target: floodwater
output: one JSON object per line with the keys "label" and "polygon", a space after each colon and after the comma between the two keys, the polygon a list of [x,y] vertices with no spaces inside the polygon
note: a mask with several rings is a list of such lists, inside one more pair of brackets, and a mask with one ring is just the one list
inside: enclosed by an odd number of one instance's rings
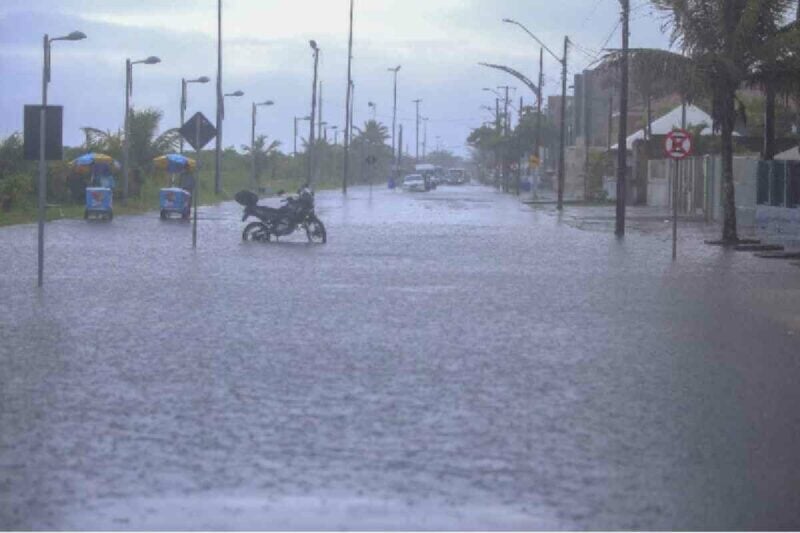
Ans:
{"label": "floodwater", "polygon": [[240,208],[235,202],[201,209],[197,250],[192,250],[189,224],[160,221],[157,213],[117,217],[110,223],[65,220],[47,224],[45,289],[36,290],[36,229],[34,225],[0,228],[0,526],[4,529],[737,529],[800,529],[800,268],[701,244],[709,229],[696,225],[681,232],[679,260],[673,264],[668,231],[633,231],[621,242],[604,230],[574,228],[575,207],[563,215],[526,206],[487,187],[465,186],[414,194],[380,188],[318,193],[318,214],[328,228],[328,244],[240,242]]}

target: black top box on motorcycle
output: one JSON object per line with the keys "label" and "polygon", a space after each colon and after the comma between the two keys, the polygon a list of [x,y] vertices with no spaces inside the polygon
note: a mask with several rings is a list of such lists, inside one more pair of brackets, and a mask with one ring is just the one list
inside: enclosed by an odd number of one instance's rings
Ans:
{"label": "black top box on motorcycle", "polygon": [[243,206],[248,207],[252,207],[256,205],[258,201],[258,196],[254,193],[247,190],[243,190],[236,193],[234,198],[236,202]]}

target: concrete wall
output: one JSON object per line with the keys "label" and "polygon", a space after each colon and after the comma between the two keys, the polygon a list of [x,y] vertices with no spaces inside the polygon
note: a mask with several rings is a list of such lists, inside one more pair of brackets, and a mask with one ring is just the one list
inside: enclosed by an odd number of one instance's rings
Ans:
{"label": "concrete wall", "polygon": [[[689,159],[683,170],[685,183],[683,190],[684,195],[679,206],[686,212],[694,214],[705,213],[710,220],[721,220],[723,216],[722,197],[721,161],[719,156],[704,156]],[[755,222],[756,206],[756,172],[758,161],[756,157],[740,156],[734,158],[733,167],[737,214],[737,221],[740,226],[753,226]],[[671,207],[671,191],[674,168],[669,160],[661,159],[648,161],[648,184],[647,205],[658,207]]]}

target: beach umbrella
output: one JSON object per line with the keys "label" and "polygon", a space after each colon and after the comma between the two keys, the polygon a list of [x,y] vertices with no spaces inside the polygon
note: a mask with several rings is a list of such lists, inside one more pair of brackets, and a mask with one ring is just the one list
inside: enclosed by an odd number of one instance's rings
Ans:
{"label": "beach umbrella", "polygon": [[178,173],[187,169],[193,171],[196,167],[196,161],[180,154],[168,154],[158,157],[153,160],[155,167],[162,170],[165,170],[169,173]]}

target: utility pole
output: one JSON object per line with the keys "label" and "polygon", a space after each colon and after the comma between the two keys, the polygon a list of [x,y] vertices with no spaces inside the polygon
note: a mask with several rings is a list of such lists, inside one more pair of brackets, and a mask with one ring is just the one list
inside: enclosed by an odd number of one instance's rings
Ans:
{"label": "utility pole", "polygon": [[[521,158],[517,161],[517,167],[515,187],[515,192],[518,197],[520,194],[520,187],[522,167],[523,166]],[[523,98],[521,95],[520,98],[518,112],[518,129],[521,126],[523,118]]]}
{"label": "utility pole", "polygon": [[323,139],[323,115],[322,111],[323,103],[323,83],[321,79],[319,82],[318,111],[318,118],[317,125],[318,129],[317,134],[317,139]]}
{"label": "utility pole", "polygon": [[560,132],[559,174],[558,177],[557,208],[559,211],[563,210],[563,194],[565,175],[565,160],[566,138],[566,121],[567,77],[567,59],[569,40],[567,36],[564,37],[564,47],[562,61],[562,94],[561,103]]}
{"label": "utility pole", "polygon": [[416,163],[419,163],[419,122],[420,118],[419,111],[419,103],[423,100],[419,99],[413,100],[416,105],[416,144],[415,157]]}
{"label": "utility pole", "polygon": [[397,174],[396,170],[398,163],[396,148],[396,125],[397,103],[397,74],[401,67],[399,64],[397,67],[387,69],[392,72],[393,72],[394,76],[393,103],[392,132],[392,153],[395,170],[394,174]]}
{"label": "utility pole", "polygon": [[423,147],[423,161],[425,161],[427,156],[427,127],[428,117],[422,117],[423,123],[423,141],[422,145]]}
{"label": "utility pole", "polygon": [[400,123],[398,134],[397,154],[398,168],[398,175],[400,171],[400,167],[402,164],[402,159],[403,147],[402,143],[403,137],[403,127]]}
{"label": "utility pole", "polygon": [[630,4],[629,0],[620,0],[622,7],[622,50],[620,92],[618,147],[616,201],[616,212],[615,235],[621,238],[625,233],[627,154],[627,123],[628,101],[628,58],[629,36],[629,16]]}
{"label": "utility pole", "polygon": [[[218,54],[217,69],[217,95],[216,118],[216,129],[217,131],[215,143],[215,170],[214,189],[216,194],[221,194],[221,162],[222,134],[224,111],[223,109],[224,103],[222,83],[222,0],[218,0],[218,45],[217,50]],[[200,154],[198,149],[198,158]]]}
{"label": "utility pole", "polygon": [[541,159],[540,153],[541,135],[541,120],[543,87],[543,48],[540,47],[539,62],[539,76],[537,89],[537,111],[535,137],[535,153],[536,157]]}
{"label": "utility pole", "polygon": [[497,87],[505,90],[504,103],[503,128],[503,136],[505,141],[502,149],[503,153],[502,160],[502,176],[503,184],[502,188],[503,192],[509,192],[508,161],[508,146],[507,146],[509,139],[509,119],[510,119],[508,111],[509,101],[509,97],[508,92],[510,88],[509,85]]}
{"label": "utility pole", "polygon": [[343,195],[347,193],[347,187],[349,167],[349,147],[351,132],[351,90],[352,86],[351,73],[352,51],[353,27],[353,14],[354,0],[350,0],[349,23],[348,55],[347,64],[347,84],[345,113],[346,117],[344,135],[344,153],[342,191]]}
{"label": "utility pole", "polygon": [[310,118],[310,128],[307,155],[307,184],[311,186],[313,179],[314,166],[313,162],[315,150],[314,151],[315,135],[316,101],[317,81],[317,74],[319,51],[316,41],[310,39],[309,43],[314,53],[314,67],[312,85],[312,97]]}

